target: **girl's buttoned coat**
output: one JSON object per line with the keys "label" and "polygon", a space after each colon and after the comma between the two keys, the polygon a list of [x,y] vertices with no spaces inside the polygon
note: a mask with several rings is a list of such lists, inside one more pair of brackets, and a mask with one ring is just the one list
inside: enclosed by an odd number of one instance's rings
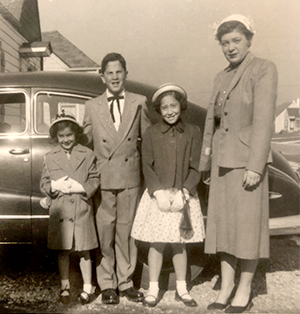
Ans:
{"label": "girl's buttoned coat", "polygon": [[[146,129],[142,145],[142,156],[143,172],[148,190],[149,194],[152,195],[154,191],[166,188],[174,187],[179,189],[186,188],[192,195],[196,193],[196,187],[199,181],[200,177],[198,169],[199,163],[199,159],[201,148],[201,133],[199,127],[194,125],[188,124],[181,121],[175,126],[171,127],[162,121]],[[173,138],[171,128],[173,128],[174,136]],[[176,145],[175,150],[172,144]]]}
{"label": "girl's buttoned coat", "polygon": [[[58,146],[45,155],[44,165],[40,185],[42,191],[51,197],[50,214],[48,232],[48,248],[58,250],[68,250],[73,249],[76,251],[82,251],[94,249],[98,246],[91,198],[99,186],[100,182],[100,176],[96,166],[96,158],[92,150],[79,144],[74,146],[69,161],[62,147]],[[83,187],[86,193],[84,194],[64,194],[61,192],[51,192],[51,180],[57,180],[66,176],[80,183]]]}

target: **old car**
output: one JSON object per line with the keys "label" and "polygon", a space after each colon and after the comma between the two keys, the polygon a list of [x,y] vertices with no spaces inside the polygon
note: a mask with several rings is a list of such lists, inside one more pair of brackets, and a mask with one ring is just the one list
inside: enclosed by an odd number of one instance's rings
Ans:
{"label": "old car", "polygon": [[[83,121],[85,101],[104,92],[105,88],[98,74],[46,72],[1,74],[0,79],[0,244],[12,243],[33,244],[41,243],[46,240],[48,217],[48,210],[41,207],[39,202],[43,196],[39,188],[39,183],[42,169],[43,157],[51,148],[48,133],[50,123],[57,113],[64,109],[74,114],[81,124]],[[283,156],[273,150],[273,162],[269,167],[270,207],[270,235],[293,233],[299,232],[299,204],[299,179]],[[150,118],[153,123],[158,120],[158,115],[153,109],[150,101],[155,88],[128,80],[126,88],[130,91],[145,95],[148,99]],[[197,124],[203,132],[206,110],[195,104],[189,103],[189,108],[184,113],[184,118],[191,123]],[[200,182],[198,191],[201,197],[203,214],[206,215],[207,197],[208,187]]]}

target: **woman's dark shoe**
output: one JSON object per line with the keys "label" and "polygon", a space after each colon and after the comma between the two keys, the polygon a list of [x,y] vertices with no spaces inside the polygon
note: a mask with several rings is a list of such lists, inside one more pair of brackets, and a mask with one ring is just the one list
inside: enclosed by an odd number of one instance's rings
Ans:
{"label": "woman's dark shoe", "polygon": [[252,299],[253,297],[252,291],[251,291],[248,302],[247,303],[245,306],[234,306],[230,305],[225,311],[225,313],[242,313],[246,311],[249,311],[253,305]]}
{"label": "woman's dark shoe", "polygon": [[181,296],[179,296],[178,291],[177,293],[177,289],[175,295],[175,300],[178,301],[179,301],[183,302],[185,306],[190,307],[196,307],[197,305],[197,303],[194,299],[184,298],[185,295],[191,296],[187,293],[185,293]]}
{"label": "woman's dark shoe", "polygon": [[60,292],[60,296],[59,301],[64,304],[66,304],[70,303],[70,289],[62,289]]}
{"label": "woman's dark shoe", "polygon": [[[144,307],[150,307],[152,308],[156,306],[158,302],[158,298],[152,295],[147,295],[144,299],[142,304],[143,304]],[[148,296],[150,299],[150,297],[154,299],[155,300],[151,301],[147,300]]]}
{"label": "woman's dark shoe", "polygon": [[235,285],[226,303],[225,304],[216,302],[209,304],[207,308],[209,310],[222,310],[224,309],[229,305],[235,294],[237,289],[237,285],[236,287]]}

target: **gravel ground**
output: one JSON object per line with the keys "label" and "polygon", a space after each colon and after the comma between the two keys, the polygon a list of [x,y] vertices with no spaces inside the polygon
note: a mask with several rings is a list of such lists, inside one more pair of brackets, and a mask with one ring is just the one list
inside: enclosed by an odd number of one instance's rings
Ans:
{"label": "gravel ground", "polygon": [[[109,313],[135,313],[139,314],[150,313],[158,314],[205,313],[213,313],[206,310],[207,305],[214,301],[220,285],[219,276],[219,261],[214,256],[200,274],[191,282],[191,294],[198,303],[198,307],[190,309],[174,300],[175,290],[164,291],[160,303],[153,309],[144,308],[141,304],[132,303],[122,297],[118,306],[106,306],[101,304],[101,295],[88,305],[83,306],[78,303],[77,296],[81,290],[82,282],[76,258],[73,259],[70,277],[72,289],[72,303],[66,306],[58,303],[58,294],[60,287],[60,281],[56,263],[56,256],[50,252],[41,252],[22,247],[12,247],[5,246],[0,248],[1,263],[0,268],[0,313]],[[254,278],[253,287],[254,297],[253,301],[254,305],[249,312],[254,313],[300,313],[300,235],[296,236],[283,236],[271,238],[271,256],[269,260],[261,260]],[[146,292],[142,287],[141,291]]]}

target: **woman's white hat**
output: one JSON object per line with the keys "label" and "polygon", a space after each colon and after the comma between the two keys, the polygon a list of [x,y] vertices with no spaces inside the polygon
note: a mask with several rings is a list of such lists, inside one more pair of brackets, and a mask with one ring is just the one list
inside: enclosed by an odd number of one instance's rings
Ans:
{"label": "woman's white hat", "polygon": [[71,113],[69,112],[65,112],[63,109],[61,114],[57,114],[55,118],[52,122],[49,129],[55,124],[62,121],[70,121],[76,124],[80,127],[80,125],[76,120],[75,116]]}
{"label": "woman's white hat", "polygon": [[218,29],[223,23],[231,21],[237,21],[241,23],[253,34],[255,34],[255,32],[253,22],[251,19],[240,14],[233,14],[223,19],[220,23],[216,23],[214,26],[215,36],[217,33]]}
{"label": "woman's white hat", "polygon": [[165,92],[172,91],[178,92],[184,99],[187,99],[187,95],[184,89],[181,87],[175,84],[171,83],[167,83],[162,85],[158,87],[158,89],[154,94],[152,98],[152,103],[156,103],[156,102],[161,94]]}

